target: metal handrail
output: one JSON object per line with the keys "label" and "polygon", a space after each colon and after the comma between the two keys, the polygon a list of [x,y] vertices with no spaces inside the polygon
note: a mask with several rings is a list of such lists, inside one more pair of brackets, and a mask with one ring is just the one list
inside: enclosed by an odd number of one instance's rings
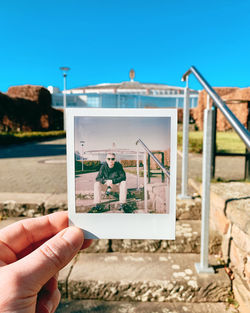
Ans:
{"label": "metal handrail", "polygon": [[146,151],[153,159],[161,169],[165,175],[169,178],[170,178],[170,173],[165,167],[153,154],[149,149],[142,141],[143,140],[139,139],[136,142],[136,146],[139,142],[141,144]]}
{"label": "metal handrail", "polygon": [[193,65],[182,77],[182,81],[186,81],[188,76],[192,73],[194,74],[197,79],[201,84],[213,100],[216,106],[220,109],[222,113],[234,129],[238,134],[249,150],[250,148],[250,133],[244,126],[237,118],[220,97],[208,83]]}

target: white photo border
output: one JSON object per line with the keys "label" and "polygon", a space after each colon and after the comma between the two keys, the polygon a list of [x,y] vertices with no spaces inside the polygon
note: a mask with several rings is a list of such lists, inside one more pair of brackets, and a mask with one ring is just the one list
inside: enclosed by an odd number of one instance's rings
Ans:
{"label": "white photo border", "polygon": [[[69,224],[80,227],[84,231],[85,239],[158,239],[175,240],[176,211],[176,197],[177,153],[177,110],[170,108],[159,109],[157,108],[152,109],[148,108],[140,109],[114,109],[92,108],[66,108],[67,159],[67,176],[68,198],[68,206]],[[74,117],[86,117],[171,117],[170,136],[171,140],[170,149],[170,209],[168,214],[114,214],[104,214],[76,213],[75,204],[75,173],[74,150]]]}

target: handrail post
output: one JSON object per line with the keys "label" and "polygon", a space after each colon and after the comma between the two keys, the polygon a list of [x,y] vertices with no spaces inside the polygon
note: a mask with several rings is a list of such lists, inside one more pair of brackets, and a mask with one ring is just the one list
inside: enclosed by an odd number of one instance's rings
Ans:
{"label": "handrail post", "polygon": [[[163,170],[161,175],[162,177],[162,183],[166,182],[165,181],[165,176]],[[161,152],[162,159],[161,160],[162,164],[164,164],[164,152]]]}
{"label": "handrail post", "polygon": [[[250,180],[250,148],[246,148],[245,165],[245,172],[244,177],[246,181],[246,179]],[[249,117],[250,111],[250,104],[248,101],[248,110],[249,114],[248,115],[247,128],[250,132],[250,115]]]}
{"label": "handrail post", "polygon": [[150,157],[148,154],[147,163],[147,167],[148,177],[148,181],[149,185],[151,181],[151,170],[150,172],[151,166],[150,161]]}
{"label": "handrail post", "polygon": [[170,196],[170,179],[168,176],[166,179],[166,193],[165,197],[166,197],[165,201],[166,207],[166,213],[169,213],[170,209],[170,198],[169,200]]}
{"label": "handrail post", "polygon": [[213,112],[209,107],[209,95],[207,100],[208,104],[208,108],[204,110],[204,119],[203,142],[203,152],[202,175],[202,215],[201,238],[200,263],[195,263],[196,271],[199,273],[214,273],[214,268],[208,265],[209,245],[209,228],[210,194],[211,167],[211,152],[212,145],[211,147],[212,131],[212,118]]}
{"label": "handrail post", "polygon": [[144,153],[143,163],[144,167],[144,210],[146,214],[147,212],[147,154],[145,151]]}
{"label": "handrail post", "polygon": [[247,179],[250,180],[250,149],[248,149],[246,148],[245,164],[245,170],[244,179],[247,180]]}
{"label": "handrail post", "polygon": [[137,190],[139,190],[140,183],[139,180],[139,148],[137,145],[137,164],[136,162],[137,166]]}
{"label": "handrail post", "polygon": [[190,98],[190,94],[188,86],[188,78],[187,76],[186,82],[186,86],[184,96],[183,118],[183,142],[182,147],[183,145],[182,160],[182,176],[181,193],[178,197],[178,198],[183,199],[188,199],[191,197],[187,195],[188,177],[188,155],[189,135],[189,114]]}
{"label": "handrail post", "polygon": [[217,107],[216,107],[213,102],[212,109],[213,113],[212,124],[212,153],[211,170],[211,175],[213,179],[215,177],[216,157],[217,150],[216,145],[216,140],[217,122]]}

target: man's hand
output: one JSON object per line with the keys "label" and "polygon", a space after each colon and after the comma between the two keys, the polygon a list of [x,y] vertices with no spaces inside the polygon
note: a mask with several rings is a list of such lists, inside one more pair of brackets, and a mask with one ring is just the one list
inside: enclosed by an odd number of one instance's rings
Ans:
{"label": "man's hand", "polygon": [[47,216],[19,221],[1,230],[0,231],[0,312],[37,313],[54,313],[60,301],[60,293],[57,287],[57,279],[59,270],[63,268],[74,256],[81,248],[85,248],[89,246],[92,241],[83,239],[83,233],[78,227],[68,227],[68,217],[66,212],[59,212]]}
{"label": "man's hand", "polygon": [[112,180],[106,180],[106,183],[105,183],[107,186],[112,188],[113,184],[112,185]]}

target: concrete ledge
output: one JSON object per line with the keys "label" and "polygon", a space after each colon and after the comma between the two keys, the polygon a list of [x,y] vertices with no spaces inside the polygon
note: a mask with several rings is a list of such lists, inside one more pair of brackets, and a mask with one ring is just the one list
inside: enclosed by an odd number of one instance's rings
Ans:
{"label": "concrete ledge", "polygon": [[0,193],[0,203],[2,203],[12,201],[18,203],[31,203],[38,204],[44,202],[50,197],[52,196],[52,194],[40,193],[18,193],[2,192],[4,193]]}
{"label": "concrete ledge", "polygon": [[146,302],[142,303],[138,302],[113,301],[91,300],[62,300],[57,309],[56,313],[70,313],[74,312],[95,313],[99,312],[102,313],[164,313],[235,313],[235,309],[228,307],[223,303],[166,303]]}
{"label": "concrete ledge", "polygon": [[[211,205],[219,211],[224,215],[226,219],[230,220],[233,224],[237,224],[239,228],[245,232],[250,236],[250,214],[249,210],[250,204],[250,183],[233,182],[231,183],[219,183],[211,185]],[[225,228],[224,233],[227,233],[227,228]]]}
{"label": "concrete ledge", "polygon": [[[199,261],[199,256],[192,254],[185,255],[181,254],[124,254],[120,253],[104,254],[82,254],[74,265],[68,280],[68,294],[71,299],[96,299],[122,301],[120,300],[147,301],[154,301],[163,302],[167,301],[184,302],[215,302],[226,301],[230,288],[230,282],[223,268],[218,269],[216,274],[208,275],[197,275],[194,268],[194,263]],[[211,258],[211,264],[218,265],[215,259]]]}
{"label": "concrete ledge", "polygon": [[239,199],[232,200],[227,202],[226,213],[227,217],[231,220],[233,224],[237,225],[238,227],[239,228],[249,236],[250,236],[250,189],[249,191],[249,196],[238,200]]}
{"label": "concrete ledge", "polygon": [[67,209],[67,194],[54,194],[32,193],[0,193],[0,215],[3,217],[34,217],[48,214],[53,212]]}

